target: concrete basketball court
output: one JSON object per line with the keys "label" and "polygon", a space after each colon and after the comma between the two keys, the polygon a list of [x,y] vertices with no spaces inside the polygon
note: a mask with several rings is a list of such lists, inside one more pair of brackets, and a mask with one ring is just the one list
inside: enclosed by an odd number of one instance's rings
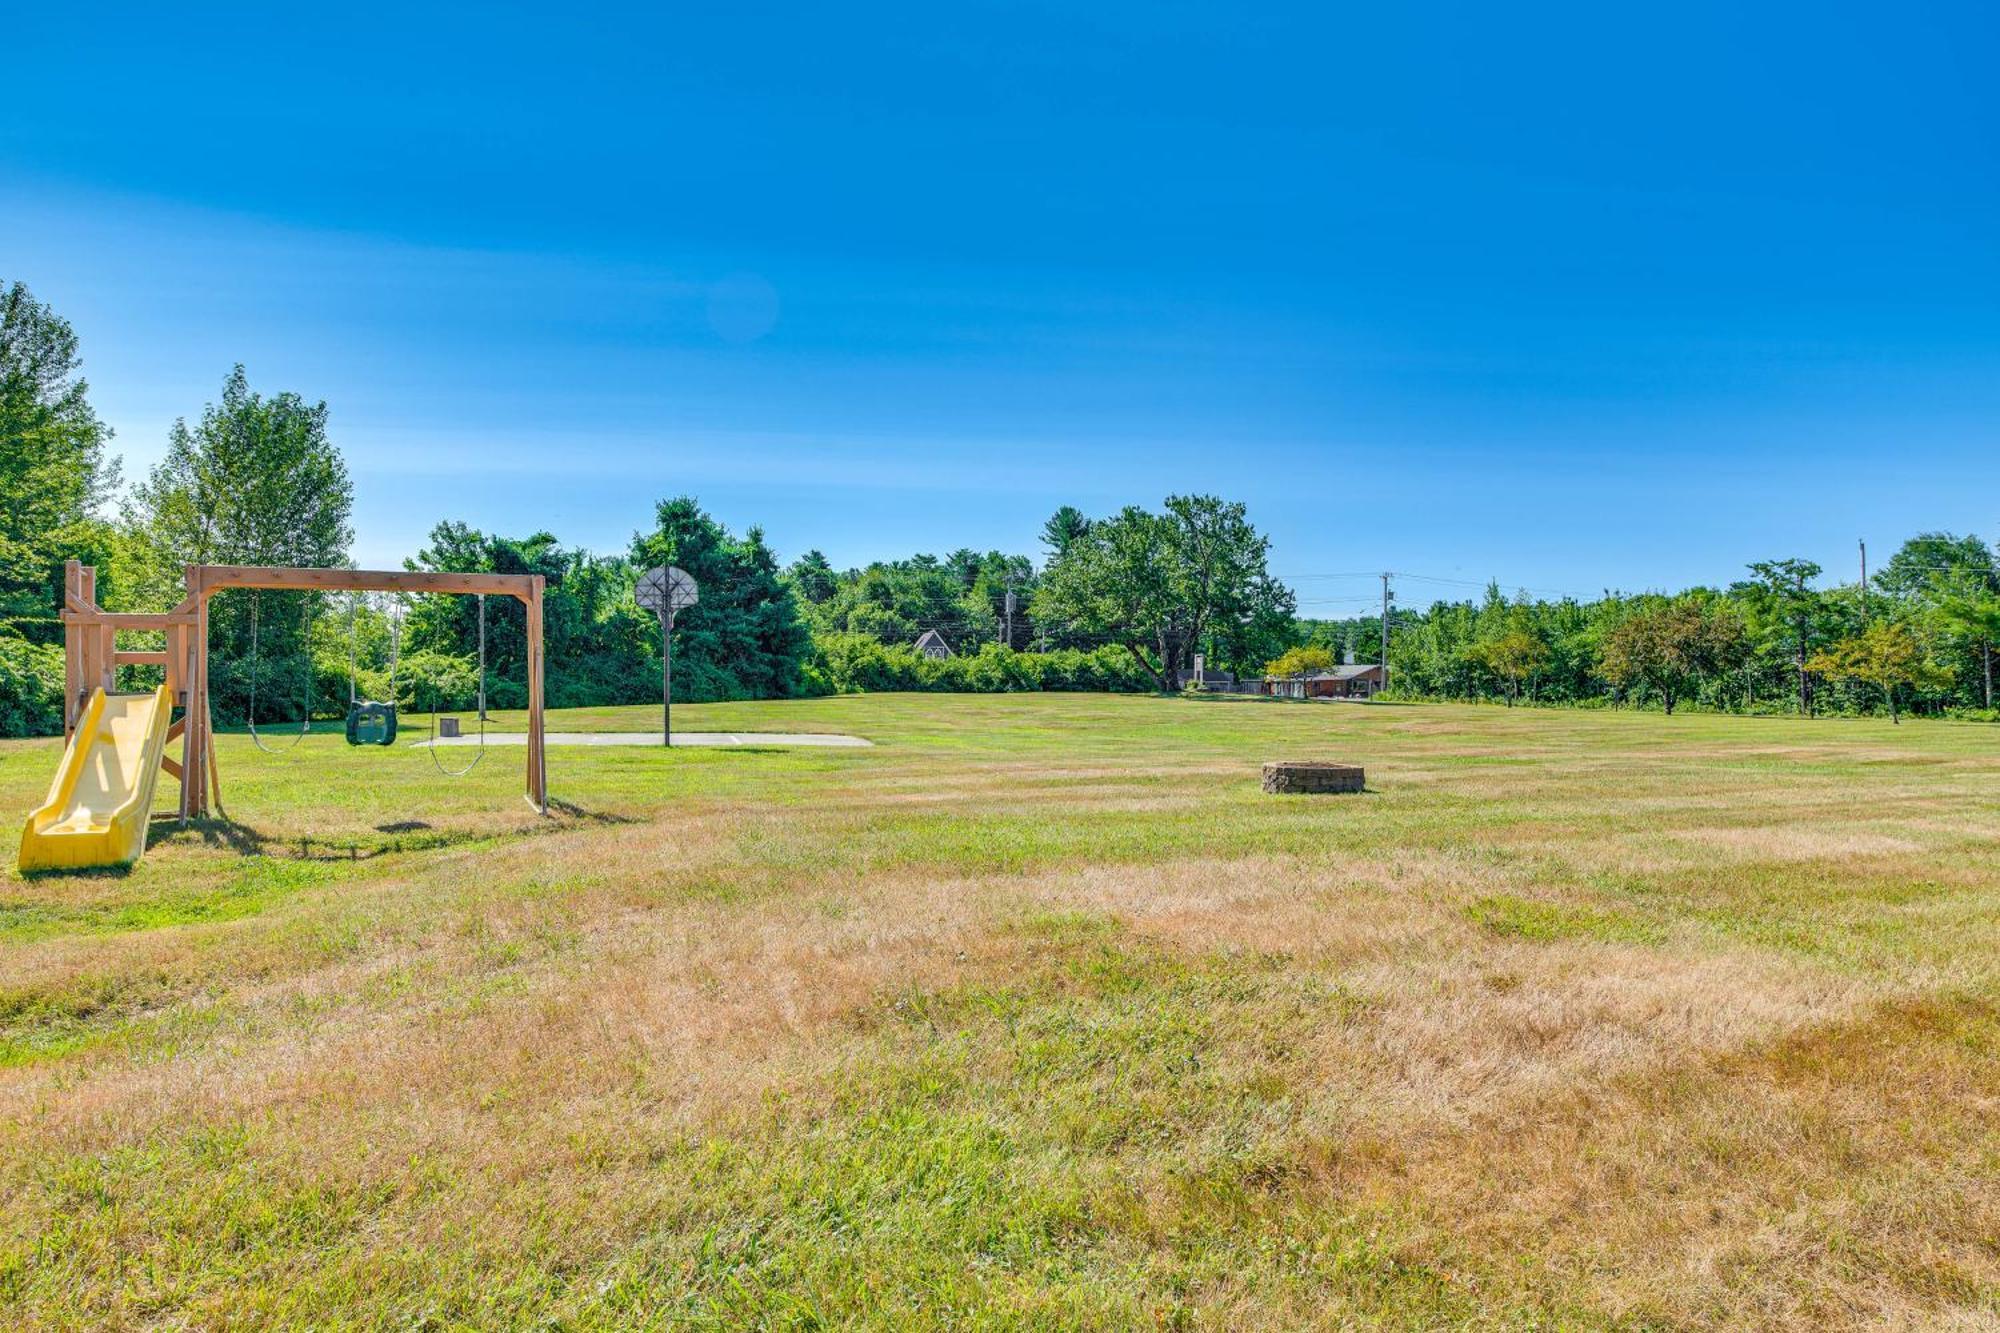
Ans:
{"label": "concrete basketball court", "polygon": [[[673,747],[711,747],[766,746],[806,748],[869,748],[873,743],[857,736],[817,733],[757,733],[675,732],[672,737]],[[546,733],[544,740],[547,746],[663,746],[659,731],[643,732]],[[416,742],[412,748],[478,746],[482,739],[476,734]],[[490,733],[483,739],[487,745],[525,746],[527,734],[519,732]]]}

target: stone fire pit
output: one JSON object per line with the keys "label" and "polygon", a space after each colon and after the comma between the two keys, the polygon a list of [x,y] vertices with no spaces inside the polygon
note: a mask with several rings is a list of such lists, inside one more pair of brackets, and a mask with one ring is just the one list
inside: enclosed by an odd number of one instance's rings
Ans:
{"label": "stone fire pit", "polygon": [[1266,793],[1283,794],[1320,794],[1361,792],[1365,785],[1364,769],[1358,766],[1316,761],[1273,761],[1263,765],[1262,787]]}

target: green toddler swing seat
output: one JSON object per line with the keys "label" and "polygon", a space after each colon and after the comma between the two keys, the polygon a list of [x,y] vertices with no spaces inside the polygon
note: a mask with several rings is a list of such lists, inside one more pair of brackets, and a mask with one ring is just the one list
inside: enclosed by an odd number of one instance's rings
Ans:
{"label": "green toddler swing seat", "polygon": [[365,745],[393,746],[398,728],[397,706],[392,702],[355,700],[351,702],[346,719],[346,739],[348,744],[356,746]]}
{"label": "green toddler swing seat", "polygon": [[356,598],[350,593],[349,604],[350,669],[350,704],[346,717],[345,736],[350,746],[370,745],[393,746],[398,732],[397,706],[394,701],[395,681],[400,654],[400,619],[392,613],[390,618],[391,648],[389,675],[392,698],[388,702],[363,700],[358,697],[358,636],[356,632]]}
{"label": "green toddler swing seat", "polygon": [[[350,704],[346,721],[346,740],[351,745],[394,746],[398,730],[398,711],[395,696],[396,673],[400,658],[400,618],[391,616],[390,701],[370,701],[357,698],[358,682],[357,639],[353,632],[354,602],[350,598]],[[467,776],[484,757],[486,749],[487,675],[486,596],[478,594],[478,745],[471,762],[458,769],[446,768],[438,753],[438,714],[435,706],[431,713],[430,744],[425,747],[438,771],[453,777]],[[447,734],[457,735],[455,728]]]}

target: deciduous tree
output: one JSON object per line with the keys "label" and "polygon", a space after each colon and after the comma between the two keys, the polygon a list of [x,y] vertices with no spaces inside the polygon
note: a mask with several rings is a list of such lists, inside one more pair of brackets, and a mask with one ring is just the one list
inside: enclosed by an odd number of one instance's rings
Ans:
{"label": "deciduous tree", "polygon": [[225,381],[221,402],[207,406],[195,427],[177,419],[169,433],[167,454],[136,494],[136,508],[154,542],[170,562],[334,566],[345,563],[353,537],[350,524],[353,491],[344,460],[327,435],[327,406],[286,391],[267,398],[251,390],[240,364]]}
{"label": "deciduous tree", "polygon": [[1511,708],[1518,698],[1525,682],[1548,662],[1550,655],[1548,645],[1535,635],[1523,629],[1512,629],[1494,637],[1475,641],[1466,651],[1467,658],[1500,678],[1506,686],[1506,704]]}
{"label": "deciduous tree", "polygon": [[1801,715],[1811,713],[1812,705],[1808,661],[1813,645],[1812,624],[1819,607],[1819,596],[1811,585],[1822,573],[1821,565],[1794,557],[1781,560],[1756,562],[1749,566],[1777,621],[1785,626],[1789,634],[1789,645],[1796,672],[1798,704]]}
{"label": "deciduous tree", "polygon": [[1605,637],[1601,667],[1607,679],[1622,686],[1640,680],[1660,693],[1665,713],[1671,714],[1679,700],[1701,676],[1735,669],[1748,649],[1741,619],[1731,606],[1690,596],[1659,601],[1629,614]]}
{"label": "deciduous tree", "polygon": [[1941,610],[1947,622],[1973,643],[1980,658],[1982,685],[1982,705],[1989,710],[1993,707],[1993,662],[1996,643],[2000,643],[2000,595],[1978,580],[1945,595],[1941,604]]}
{"label": "deciduous tree", "polygon": [[1858,635],[1841,640],[1808,660],[1808,669],[1837,680],[1853,680],[1875,685],[1883,690],[1894,722],[1900,722],[1897,689],[1937,685],[1949,679],[1949,673],[1931,664],[1917,636],[1902,622],[1876,622]]}
{"label": "deciduous tree", "polygon": [[[345,565],[349,558],[353,490],[343,458],[327,434],[327,406],[287,391],[266,397],[251,390],[241,364],[226,379],[220,402],[208,405],[194,426],[177,419],[169,433],[167,454],[137,491],[125,517],[153,554],[157,598],[170,599],[185,563],[255,564],[321,567]],[[320,598],[315,594],[226,594],[211,603],[212,700],[219,716],[245,717],[251,674],[272,697],[290,697],[296,678],[307,671],[307,626]]]}
{"label": "deciduous tree", "polygon": [[116,484],[117,470],[103,452],[112,432],[98,419],[88,400],[88,386],[79,373],[78,341],[70,324],[36,299],[19,281],[0,289],[0,632],[14,632],[43,643],[60,641],[60,631],[50,621],[58,606],[64,556],[79,553],[96,510]]}
{"label": "deciduous tree", "polygon": [[1238,661],[1261,661],[1265,653],[1238,657],[1248,650],[1276,648],[1265,632],[1277,621],[1288,625],[1296,609],[1290,591],[1269,576],[1266,564],[1268,541],[1249,523],[1244,506],[1208,496],[1173,496],[1160,515],[1132,505],[1111,518],[1093,521],[1046,570],[1038,595],[1038,620],[1044,624],[1066,624],[1124,645],[1164,689],[1171,689],[1199,646],[1214,641]]}
{"label": "deciduous tree", "polygon": [[1313,674],[1333,670],[1337,660],[1327,647],[1316,645],[1304,645],[1289,649],[1265,664],[1265,673],[1271,677],[1304,678]]}

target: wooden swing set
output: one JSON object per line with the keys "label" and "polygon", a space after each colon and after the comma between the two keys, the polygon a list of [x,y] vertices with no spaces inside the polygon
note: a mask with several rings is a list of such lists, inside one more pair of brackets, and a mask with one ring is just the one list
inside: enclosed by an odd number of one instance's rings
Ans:
{"label": "wooden swing set", "polygon": [[[72,737],[95,690],[115,693],[116,668],[127,664],[163,667],[166,687],[181,715],[167,730],[167,745],[179,740],[179,759],[162,752],[160,766],[181,784],[181,821],[206,817],[222,804],[209,703],[209,600],[216,592],[232,589],[320,592],[429,593],[514,596],[526,612],[528,719],[525,799],[541,814],[548,810],[545,752],[543,656],[543,575],[526,575],[189,564],[185,568],[186,599],[165,613],[113,613],[96,606],[96,569],[71,559],[65,567],[65,670],[64,725],[66,742]],[[151,631],[165,634],[164,649],[126,650],[116,647],[119,633]]]}

